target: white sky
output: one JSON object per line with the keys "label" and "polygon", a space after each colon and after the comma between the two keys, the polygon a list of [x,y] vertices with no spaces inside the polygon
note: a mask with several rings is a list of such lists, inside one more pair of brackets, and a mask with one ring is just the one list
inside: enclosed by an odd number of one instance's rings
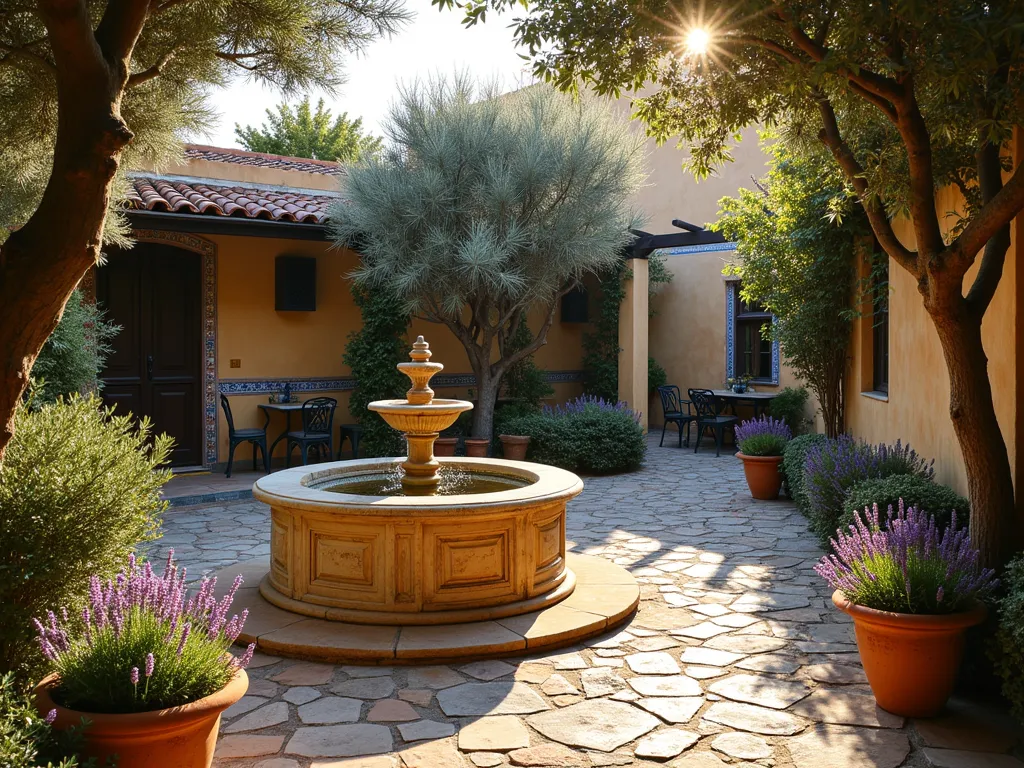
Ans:
{"label": "white sky", "polygon": [[[461,13],[457,11],[439,11],[426,0],[407,0],[407,6],[417,17],[392,39],[382,39],[369,46],[363,55],[349,57],[346,63],[347,82],[334,97],[325,97],[333,113],[348,112],[350,118],[362,117],[365,130],[378,134],[395,94],[397,84],[435,74],[450,75],[457,71],[467,70],[480,80],[498,78],[508,90],[529,79],[526,64],[514,51],[509,16],[489,15],[485,23],[467,29],[461,26]],[[219,124],[212,129],[210,137],[194,137],[197,142],[229,147],[239,146],[234,136],[234,124],[262,125],[266,108],[273,108],[284,97],[280,92],[251,83],[240,81],[214,95],[214,101],[221,113]],[[303,93],[288,94],[288,101],[299,101]],[[313,104],[320,94],[313,93]]]}

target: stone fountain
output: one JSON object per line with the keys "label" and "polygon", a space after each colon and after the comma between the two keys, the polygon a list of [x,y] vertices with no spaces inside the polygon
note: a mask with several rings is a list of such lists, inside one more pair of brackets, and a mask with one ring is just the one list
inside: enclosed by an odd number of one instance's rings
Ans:
{"label": "stone fountain", "polygon": [[440,432],[473,407],[468,401],[435,398],[429,380],[444,367],[431,360],[429,345],[419,336],[410,353],[411,361],[397,366],[412,382],[404,400],[375,401],[368,406],[406,436],[408,457],[353,460],[288,469],[265,476],[254,484],[253,495],[270,506],[270,563],[257,561],[221,571],[224,580],[240,571],[260,588],[240,590],[240,598],[251,610],[243,641],[255,641],[265,652],[334,661],[393,663],[498,655],[566,643],[601,632],[626,619],[636,607],[640,591],[628,572],[600,558],[566,554],[565,529],[566,504],[583,490],[583,483],[575,474],[551,466],[495,459],[433,456],[433,445]]}

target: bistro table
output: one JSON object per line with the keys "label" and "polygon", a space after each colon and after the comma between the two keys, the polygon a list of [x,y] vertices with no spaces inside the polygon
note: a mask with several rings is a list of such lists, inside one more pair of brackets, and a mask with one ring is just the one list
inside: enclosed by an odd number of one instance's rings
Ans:
{"label": "bistro table", "polygon": [[768,407],[778,394],[771,392],[750,392],[738,393],[728,389],[716,389],[712,391],[716,399],[716,415],[722,413],[728,406],[734,415],[736,414],[736,406],[748,404],[753,407],[754,417],[757,418],[764,409]]}
{"label": "bistro table", "polygon": [[286,426],[284,430],[271,444],[268,453],[272,458],[276,445],[281,441],[286,439],[288,434],[291,430],[291,418],[293,413],[302,409],[303,403],[299,402],[290,402],[288,403],[261,403],[258,407],[263,410],[269,419],[271,412],[283,412],[286,416]]}

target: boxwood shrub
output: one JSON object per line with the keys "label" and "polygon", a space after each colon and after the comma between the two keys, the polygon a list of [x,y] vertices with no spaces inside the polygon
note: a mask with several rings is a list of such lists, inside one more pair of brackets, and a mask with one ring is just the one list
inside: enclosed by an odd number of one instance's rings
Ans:
{"label": "boxwood shrub", "polygon": [[1006,568],[1001,578],[1004,595],[998,606],[998,626],[991,654],[996,670],[1002,679],[1002,693],[1010,703],[1015,716],[1024,723],[1024,555],[1019,555]]}
{"label": "boxwood shrub", "polygon": [[803,488],[803,470],[808,452],[814,447],[823,443],[829,439],[825,434],[803,434],[795,437],[787,443],[783,453],[784,459],[780,468],[783,475],[788,494],[794,501],[802,513],[807,514],[808,504]]}
{"label": "boxwood shrub", "polygon": [[846,496],[844,513],[841,518],[841,526],[845,528],[854,522],[854,512],[876,504],[883,514],[890,505],[896,510],[901,498],[906,505],[934,515],[941,530],[949,526],[953,510],[957,512],[958,528],[968,524],[969,505],[968,500],[950,488],[918,475],[901,474],[888,477],[863,480],[851,487]]}
{"label": "boxwood shrub", "polygon": [[516,417],[506,421],[502,429],[509,434],[527,435],[532,438],[527,456],[529,460],[589,474],[612,474],[637,469],[643,461],[646,451],[646,440],[636,414],[622,403],[612,404],[602,399],[585,396],[555,408],[546,407],[540,413]]}

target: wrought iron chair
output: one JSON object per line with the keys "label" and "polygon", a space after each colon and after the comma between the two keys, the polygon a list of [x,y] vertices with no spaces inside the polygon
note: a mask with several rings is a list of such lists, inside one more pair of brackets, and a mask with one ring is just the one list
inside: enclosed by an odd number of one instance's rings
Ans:
{"label": "wrought iron chair", "polygon": [[226,477],[230,478],[233,464],[233,456],[235,448],[240,444],[247,442],[253,445],[253,470],[257,470],[257,446],[262,453],[264,468],[265,472],[270,473],[270,464],[267,446],[267,434],[266,429],[269,423],[269,414],[265,414],[266,420],[262,428],[255,428],[235,429],[233,417],[228,398],[224,394],[220,394],[220,403],[227,421],[229,436],[229,455],[226,470]]}
{"label": "wrought iron chair", "polygon": [[302,404],[301,413],[302,430],[287,433],[286,456],[286,466],[290,466],[291,453],[295,447],[299,447],[303,465],[308,464],[308,452],[310,447],[326,448],[328,458],[333,457],[333,419],[338,400],[328,397],[310,398]]}
{"label": "wrought iron chair", "polygon": [[686,426],[686,439],[685,444],[688,448],[690,436],[690,425],[696,419],[691,410],[691,401],[682,399],[679,387],[675,385],[664,385],[657,388],[663,411],[663,426],[659,448],[663,445],[666,430],[669,423],[676,424],[679,437],[679,447],[683,447],[683,427]]}
{"label": "wrought iron chair", "polygon": [[354,423],[352,424],[341,424],[339,431],[339,441],[338,460],[341,460],[344,444],[347,438],[351,444],[353,460],[359,458],[359,447],[360,441],[363,431],[363,427],[359,424]]}
{"label": "wrought iron chair", "polygon": [[726,428],[734,429],[739,417],[726,415],[721,415],[718,411],[715,394],[710,390],[702,389],[688,389],[688,395],[696,411],[697,435],[695,441],[695,454],[698,450],[702,438],[706,430],[711,430],[715,438],[716,456],[720,456],[720,451],[723,439],[723,433]]}

